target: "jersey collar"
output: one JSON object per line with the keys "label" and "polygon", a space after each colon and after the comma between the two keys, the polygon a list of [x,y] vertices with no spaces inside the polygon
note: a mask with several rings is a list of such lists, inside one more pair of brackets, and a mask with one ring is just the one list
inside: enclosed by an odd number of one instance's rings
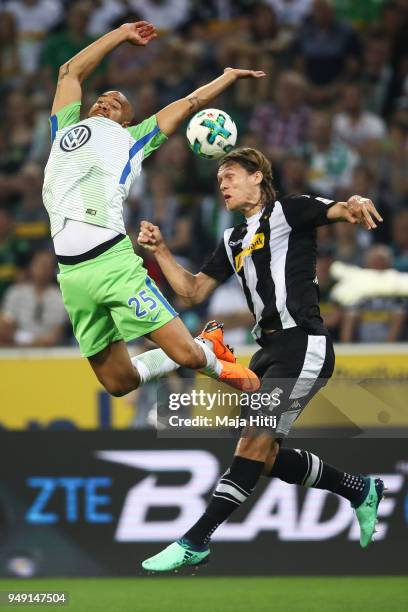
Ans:
{"label": "jersey collar", "polygon": [[245,219],[247,220],[245,221],[248,228],[252,227],[257,224],[265,209],[263,208],[257,213]]}

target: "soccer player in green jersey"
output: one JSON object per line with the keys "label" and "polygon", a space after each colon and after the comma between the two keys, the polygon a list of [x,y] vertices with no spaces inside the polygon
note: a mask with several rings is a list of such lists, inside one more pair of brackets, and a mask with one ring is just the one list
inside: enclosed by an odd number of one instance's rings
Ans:
{"label": "soccer player in green jersey", "polygon": [[[262,78],[264,72],[227,68],[221,76],[184,98],[174,102],[137,125],[131,126],[133,111],[128,99],[120,91],[109,91],[99,96],[84,120],[80,120],[82,83],[109,52],[125,41],[138,46],[147,46],[156,36],[155,26],[145,21],[125,24],[108,33],[84,49],[61,67],[50,119],[52,146],[45,172],[43,192],[44,203],[50,216],[51,232],[60,269],[58,277],[65,305],[83,356],[87,357],[98,379],[113,396],[122,396],[141,384],[174,370],[180,365],[199,370],[239,388],[254,389],[259,385],[258,378],[251,371],[236,363],[231,353],[208,333],[205,338],[193,339],[173,309],[149,277],[140,257],[135,255],[123,223],[122,206],[131,185],[140,173],[143,160],[168,139],[183,121],[240,78]],[[141,336],[147,336],[161,347],[130,359],[125,342]]]}

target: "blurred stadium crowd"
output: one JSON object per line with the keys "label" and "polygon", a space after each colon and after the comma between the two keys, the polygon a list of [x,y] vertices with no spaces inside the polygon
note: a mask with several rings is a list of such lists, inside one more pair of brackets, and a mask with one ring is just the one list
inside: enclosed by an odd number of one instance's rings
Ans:
{"label": "blurred stadium crowd", "polygon": [[[136,123],[220,74],[226,66],[266,70],[268,79],[240,81],[214,103],[231,114],[238,126],[239,144],[258,147],[271,158],[278,193],[308,193],[343,200],[355,193],[371,197],[385,220],[381,227],[370,233],[347,223],[319,228],[318,272],[323,317],[336,341],[361,342],[399,341],[407,338],[407,302],[393,296],[370,299],[347,309],[331,300],[330,264],[336,260],[376,270],[395,269],[408,273],[408,0],[266,0],[262,2],[247,0],[5,0],[0,3],[0,252],[0,346],[42,346],[75,345],[56,284],[56,269],[47,217],[41,198],[43,172],[50,146],[48,119],[59,66],[97,37],[123,22],[144,19],[154,22],[161,35],[145,49],[125,44],[112,52],[85,85],[84,115],[98,91],[122,89],[136,106]],[[222,237],[223,230],[238,220],[221,206],[215,178],[216,163],[194,157],[182,132],[174,136],[145,163],[143,175],[132,190],[124,212],[128,230],[135,243],[141,218],[158,224],[174,253],[195,272]],[[232,282],[218,289],[205,307],[187,311],[170,292],[153,258],[142,252],[149,271],[176,306],[193,334],[208,318],[220,318],[230,330],[228,341],[240,344],[250,341],[251,320],[240,289]]]}

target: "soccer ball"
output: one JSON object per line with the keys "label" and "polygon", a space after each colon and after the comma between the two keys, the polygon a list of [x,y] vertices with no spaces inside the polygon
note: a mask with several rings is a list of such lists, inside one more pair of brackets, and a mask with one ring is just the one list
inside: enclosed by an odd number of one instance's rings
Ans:
{"label": "soccer ball", "polygon": [[235,145],[237,138],[237,129],[235,124],[231,117],[224,111],[216,109],[204,109],[195,114],[190,121],[187,128],[186,134],[189,145],[193,152],[205,159],[218,159],[230,151]]}

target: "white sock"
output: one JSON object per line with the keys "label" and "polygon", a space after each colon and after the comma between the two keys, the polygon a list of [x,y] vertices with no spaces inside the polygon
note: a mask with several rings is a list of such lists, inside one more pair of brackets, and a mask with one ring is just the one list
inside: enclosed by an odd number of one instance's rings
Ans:
{"label": "white sock", "polygon": [[195,342],[197,342],[202,349],[205,355],[206,359],[206,365],[201,371],[205,374],[213,378],[216,377],[217,379],[222,370],[222,366],[220,362],[217,358],[212,349],[212,344],[211,342],[201,338],[194,338]]}
{"label": "white sock", "polygon": [[133,365],[138,372],[141,380],[141,384],[144,384],[150,381],[161,377],[178,369],[181,366],[168,357],[166,353],[161,349],[152,349],[154,350],[147,351],[132,358],[131,359]]}
{"label": "white sock", "polygon": [[[147,351],[132,358],[131,359],[133,365],[138,372],[142,384],[161,377],[178,369],[181,366],[176,362],[168,357],[166,353],[161,349],[155,349]],[[202,369],[203,373],[213,378],[217,378],[223,367],[205,340],[195,338],[195,340],[203,350],[206,358],[206,366]]]}

